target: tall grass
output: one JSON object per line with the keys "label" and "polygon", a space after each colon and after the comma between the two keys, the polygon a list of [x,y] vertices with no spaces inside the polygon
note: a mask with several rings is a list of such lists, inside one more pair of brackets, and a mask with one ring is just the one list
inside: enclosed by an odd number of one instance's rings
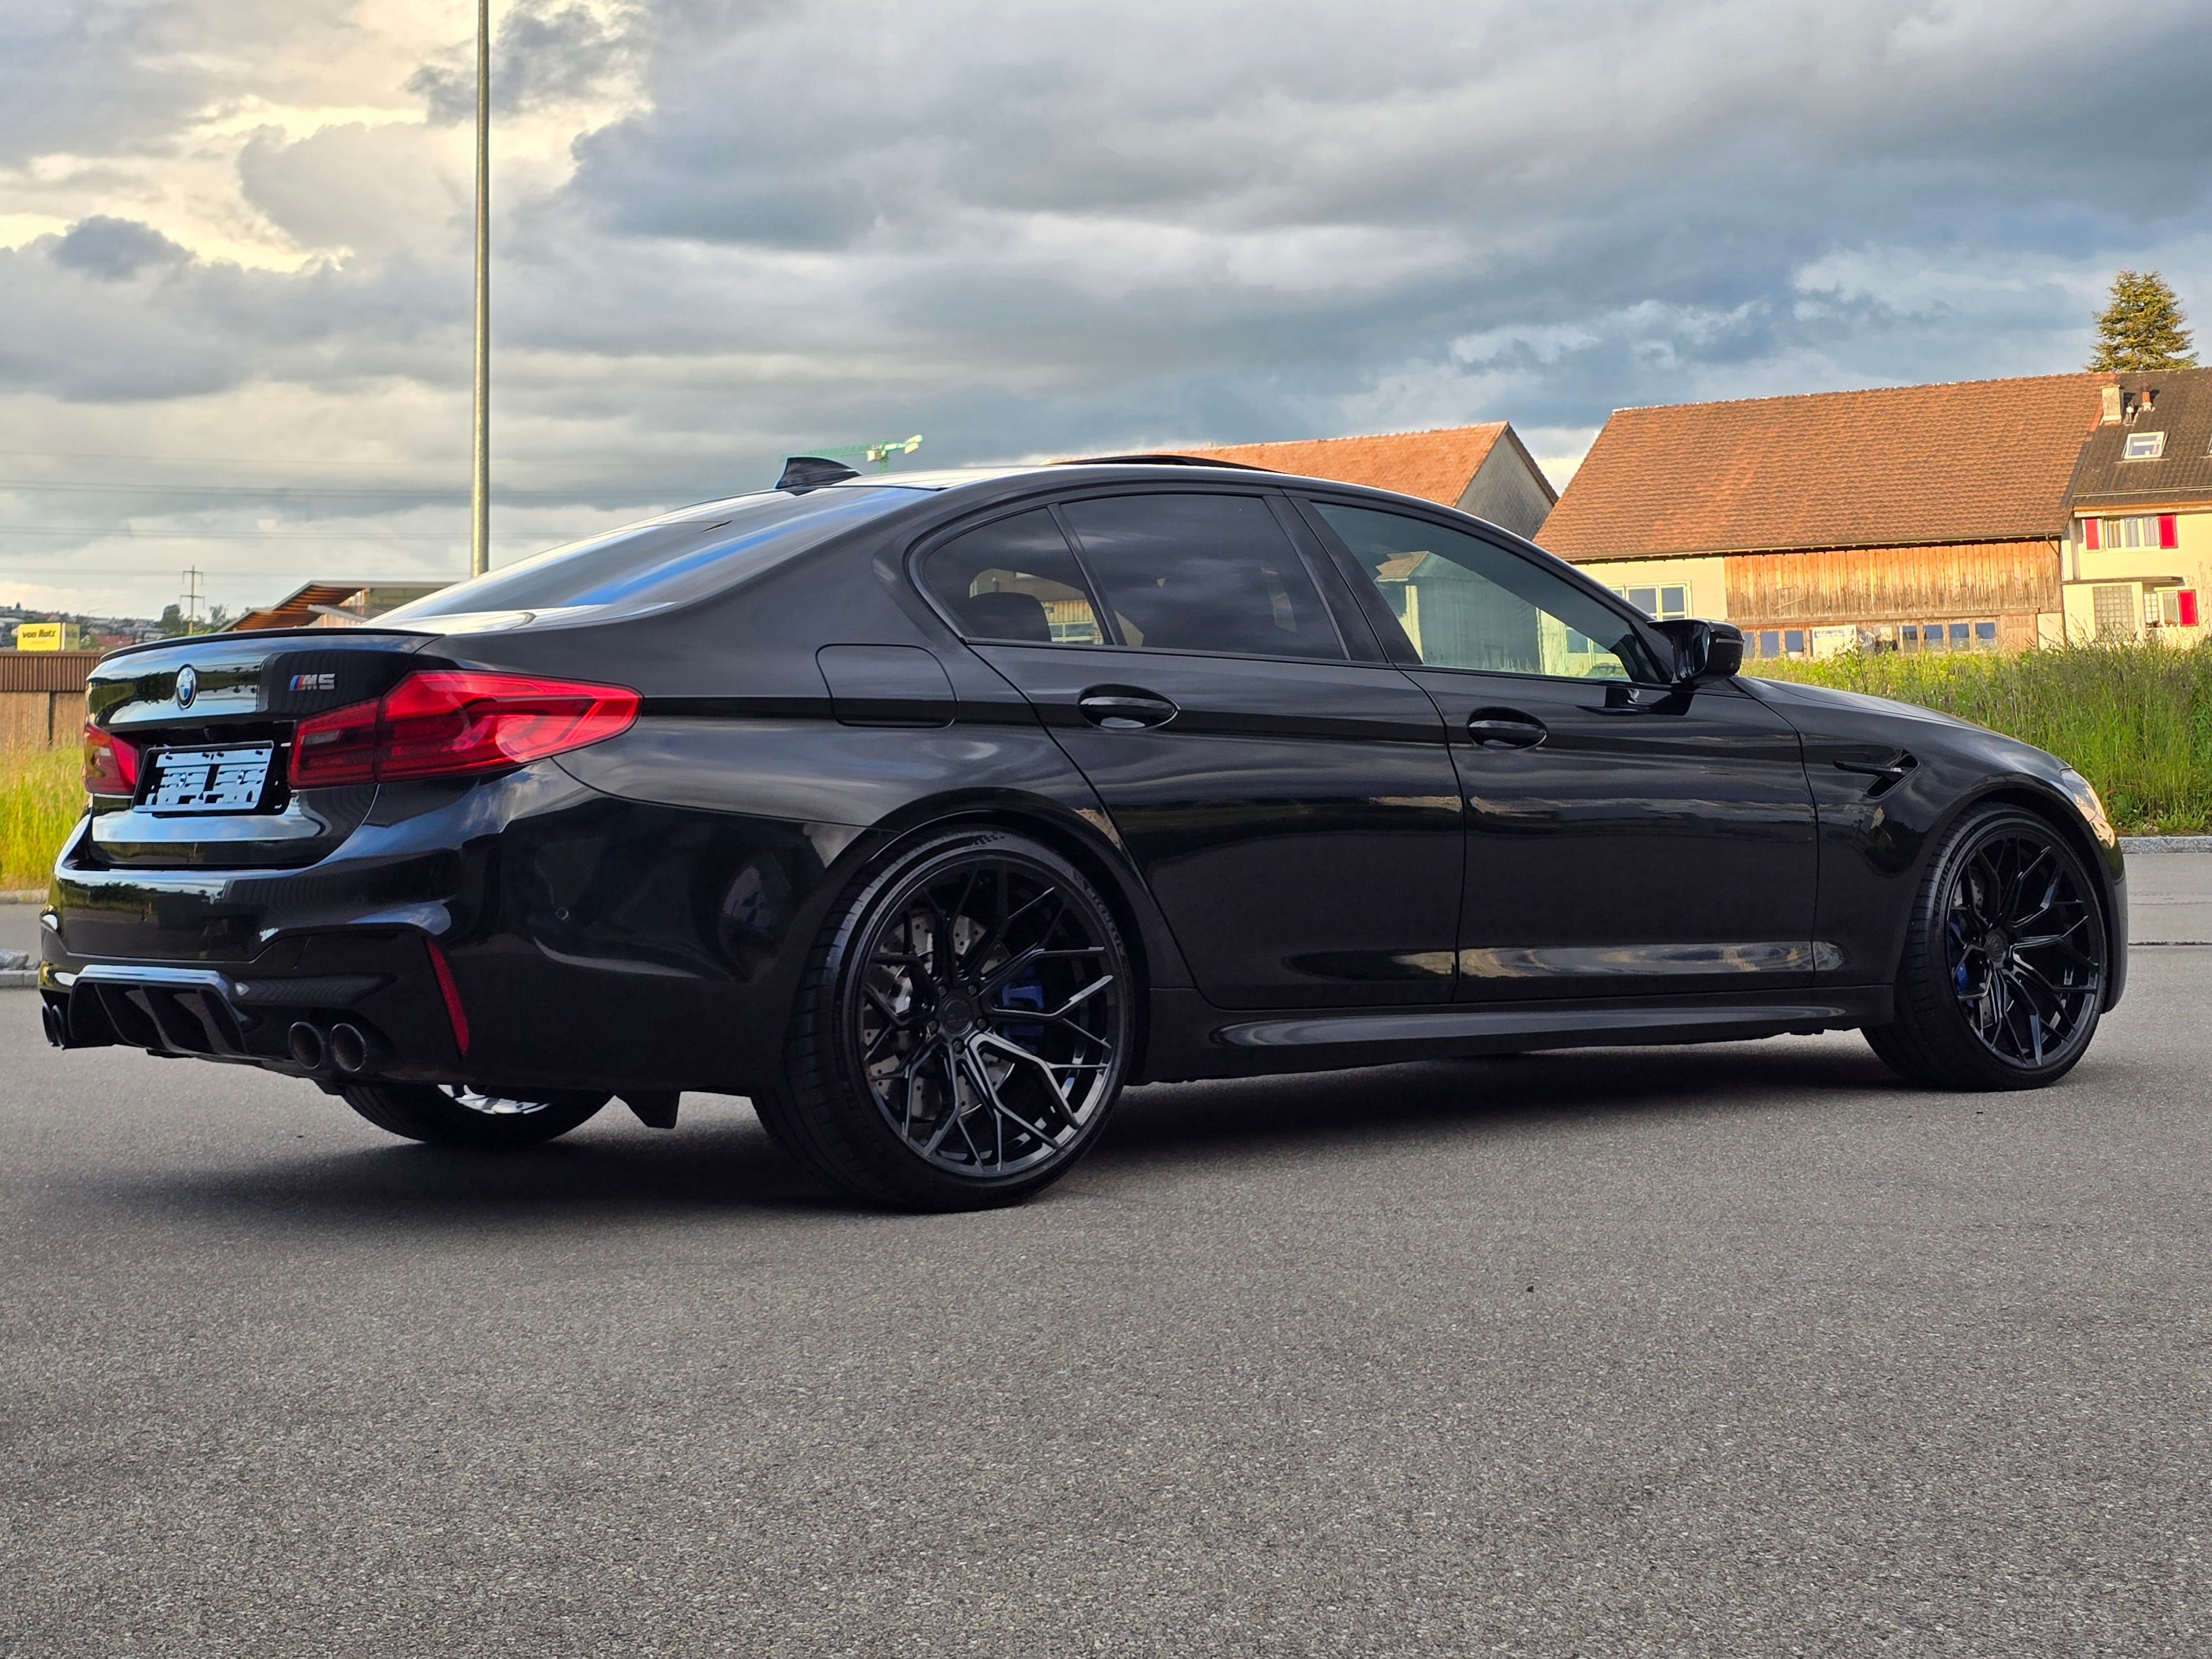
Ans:
{"label": "tall grass", "polygon": [[75,746],[58,749],[0,749],[0,890],[46,887],[59,848],[83,809],[82,759]]}
{"label": "tall grass", "polygon": [[2034,744],[2063,758],[2093,782],[2124,834],[2202,833],[2212,829],[2212,645],[2182,651],[2154,644],[2080,646],[2008,656],[1850,654],[1818,662],[1762,661],[1748,665],[1751,672],[1888,697],[1952,714]]}

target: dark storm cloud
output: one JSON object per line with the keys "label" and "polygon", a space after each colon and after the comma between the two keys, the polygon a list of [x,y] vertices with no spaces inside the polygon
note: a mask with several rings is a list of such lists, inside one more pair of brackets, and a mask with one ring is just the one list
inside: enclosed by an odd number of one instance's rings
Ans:
{"label": "dark storm cloud", "polygon": [[[772,9],[703,1],[661,6],[643,40],[653,108],[581,142],[577,210],[615,237],[835,255],[859,336],[887,330],[989,379],[1051,364],[1079,379],[1103,422],[1196,406],[1245,410],[1272,429],[1407,358],[1476,386],[1487,374],[1525,382],[1510,414],[1528,421],[1594,425],[1613,404],[1679,395],[1741,366],[1810,352],[1867,379],[2069,368],[2012,360],[1990,295],[1904,308],[1863,293],[1801,291],[1804,269],[1832,249],[1899,248],[1972,267],[2136,245],[2202,218],[2212,128],[2200,15],[2183,5],[2132,9],[1568,5],[1547,8],[1064,9],[1007,20],[993,9]],[[1067,258],[1040,259],[1022,233],[1036,218],[1077,228]],[[1147,247],[1181,234],[1217,239],[1222,258],[1152,259]],[[1335,261],[1296,252],[1297,233],[1343,232]],[[1453,341],[1517,329],[1468,357]],[[1437,244],[1435,258],[1407,257],[1407,240]]]}
{"label": "dark storm cloud", "polygon": [[[734,472],[766,469],[786,447],[928,431],[927,459],[951,461],[1189,437],[1261,438],[1509,416],[1522,426],[1585,431],[1626,403],[2072,368],[2088,307],[2079,277],[2203,233],[2212,130],[2200,7],[2151,1],[2121,9],[2026,3],[1391,5],[892,6],[679,0],[611,9],[529,0],[501,26],[494,85],[502,110],[538,107],[629,78],[637,112],[580,138],[566,186],[501,197],[496,295],[501,416],[589,430],[595,453],[720,445]],[[395,149],[406,134],[358,125],[255,137],[240,161],[246,199],[307,246],[351,250],[288,275],[176,258],[112,220],[0,255],[0,311],[27,322],[0,341],[0,383],[77,398],[159,398],[269,378],[332,388],[408,380],[459,391],[466,368],[466,205]],[[465,62],[439,60],[410,82],[440,118],[465,118],[473,94]],[[117,82],[176,101],[156,54],[114,48]],[[54,11],[54,62],[93,38]]]}

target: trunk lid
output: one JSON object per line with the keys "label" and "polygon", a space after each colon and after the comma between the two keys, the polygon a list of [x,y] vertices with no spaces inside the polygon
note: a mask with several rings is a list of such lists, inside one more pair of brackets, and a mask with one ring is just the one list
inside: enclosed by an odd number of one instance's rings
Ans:
{"label": "trunk lid", "polygon": [[291,791],[287,781],[293,732],[303,717],[380,696],[405,673],[428,635],[364,629],[301,630],[204,636],[120,653],[95,666],[88,685],[88,711],[94,724],[137,750],[137,792],[131,799],[95,796],[88,830],[68,856],[87,866],[117,867],[293,867],[315,862],[343,842],[365,818],[376,793],[374,786]]}

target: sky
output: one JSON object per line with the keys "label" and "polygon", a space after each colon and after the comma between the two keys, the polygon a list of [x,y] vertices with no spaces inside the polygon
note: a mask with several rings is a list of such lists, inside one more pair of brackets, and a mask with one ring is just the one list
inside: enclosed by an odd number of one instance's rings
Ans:
{"label": "sky", "polygon": [[[850,3],[825,0],[504,0],[495,5],[495,562],[673,506],[767,485],[785,455],[923,434],[915,467],[1511,421],[1561,486],[1614,407],[2078,369],[2114,270],[2158,267],[2212,324],[2212,42],[2202,2],[1550,0]],[[0,602],[149,616],[177,597],[187,566],[234,611],[325,576],[434,580],[466,570],[473,4],[455,0],[0,0]]]}

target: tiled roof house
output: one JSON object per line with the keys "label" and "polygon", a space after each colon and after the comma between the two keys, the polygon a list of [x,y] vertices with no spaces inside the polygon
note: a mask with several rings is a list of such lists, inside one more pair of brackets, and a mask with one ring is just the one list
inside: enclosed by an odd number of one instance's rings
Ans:
{"label": "tiled roof house", "polygon": [[2019,648],[2061,637],[2066,612],[2061,565],[2075,466],[2100,418],[2108,375],[2078,374],[1619,410],[1609,420],[1538,538],[1547,549],[1588,568],[1657,616],[1697,615],[1737,623],[1759,656],[1807,656],[1857,646],[1910,650]]}
{"label": "tiled roof house", "polygon": [[1529,538],[1541,527],[1559,496],[1508,422],[1465,427],[1390,434],[1177,449],[1170,453],[1198,459],[1218,459],[1279,472],[1394,490],[1459,508]]}
{"label": "tiled roof house", "polygon": [[2069,633],[2075,637],[2158,637],[2179,645],[2199,642],[2212,619],[2201,599],[2212,586],[2212,368],[2151,374],[2122,374],[2103,386],[2100,422],[2081,450],[2071,485],[2071,524],[2064,554],[2064,586]]}

